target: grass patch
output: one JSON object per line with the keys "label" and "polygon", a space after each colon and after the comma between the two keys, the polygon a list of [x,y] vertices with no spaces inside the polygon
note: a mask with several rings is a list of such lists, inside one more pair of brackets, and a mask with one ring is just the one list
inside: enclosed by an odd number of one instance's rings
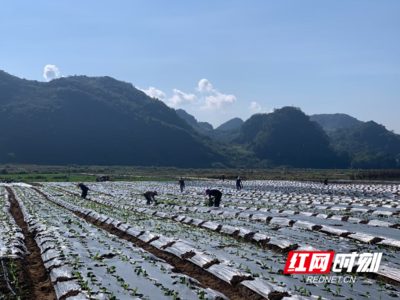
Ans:
{"label": "grass patch", "polygon": [[220,180],[224,173],[227,180],[235,180],[239,175],[244,180],[289,180],[322,182],[326,177],[330,182],[341,180],[396,180],[396,176],[392,176],[395,172],[383,171],[368,171],[368,175],[372,174],[375,176],[360,176],[367,172],[361,172],[357,170],[347,169],[295,169],[283,167],[271,169],[246,169],[242,168],[234,169],[180,169],[173,167],[143,167],[121,166],[82,166],[78,165],[62,166],[15,165],[11,164],[0,166],[0,180],[7,179],[14,179],[15,181],[34,182],[58,182],[62,181],[79,182],[94,182],[96,178],[105,175],[109,175],[111,180],[118,181],[178,181],[179,177],[183,177],[187,180],[204,180],[211,179]]}

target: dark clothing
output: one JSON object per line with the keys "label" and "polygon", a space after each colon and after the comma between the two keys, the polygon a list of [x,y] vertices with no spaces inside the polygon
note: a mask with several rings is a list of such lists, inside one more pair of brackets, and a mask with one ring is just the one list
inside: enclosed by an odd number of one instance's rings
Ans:
{"label": "dark clothing", "polygon": [[144,198],[145,197],[147,201],[146,204],[149,205],[150,205],[150,204],[152,200],[148,195],[144,194]]}
{"label": "dark clothing", "polygon": [[219,207],[222,196],[223,195],[219,196],[216,196],[214,200],[214,207]]}
{"label": "dark clothing", "polygon": [[82,184],[78,186],[81,188],[82,192],[81,197],[84,199],[86,199],[89,188],[86,186]]}
{"label": "dark clothing", "polygon": [[243,187],[241,179],[237,179],[236,182],[236,186],[238,190],[242,189]]}
{"label": "dark clothing", "polygon": [[225,181],[225,175],[222,175],[222,181]]}
{"label": "dark clothing", "polygon": [[181,192],[183,192],[184,186],[185,188],[185,183],[183,179],[182,179],[178,181],[180,182],[179,183]]}
{"label": "dark clothing", "polygon": [[328,179],[325,179],[324,181],[324,185],[328,185]]}
{"label": "dark clothing", "polygon": [[151,191],[146,191],[148,192],[144,193],[145,197],[146,195],[153,198],[154,198],[155,194],[155,193]]}
{"label": "dark clothing", "polygon": [[156,204],[157,202],[154,197],[155,195],[155,193],[150,191],[149,191],[145,193],[144,192],[144,197],[145,197],[147,201],[146,204],[149,205],[150,205],[153,200]]}
{"label": "dark clothing", "polygon": [[[211,190],[209,193],[209,198],[210,202],[209,203],[211,207],[214,204],[215,207],[219,207],[220,202],[222,197],[222,193],[218,190]],[[214,197],[214,201],[212,201],[212,196]]]}
{"label": "dark clothing", "polygon": [[209,195],[210,199],[212,197],[210,196],[218,197],[216,196],[222,197],[222,193],[218,190],[210,190]]}

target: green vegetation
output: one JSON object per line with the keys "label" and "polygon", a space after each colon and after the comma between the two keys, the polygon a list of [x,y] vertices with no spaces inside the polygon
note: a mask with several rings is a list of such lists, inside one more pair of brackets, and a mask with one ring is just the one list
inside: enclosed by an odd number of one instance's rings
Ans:
{"label": "green vegetation", "polygon": [[0,163],[7,163],[67,165],[72,163],[84,165],[132,165],[194,167],[211,167],[215,161],[226,165],[231,162],[222,154],[220,145],[209,138],[196,132],[170,108],[161,101],[149,97],[129,83],[118,81],[109,77],[100,77],[74,76],[58,79],[47,83],[20,79],[0,71],[0,129]]}
{"label": "green vegetation", "polygon": [[[275,110],[272,114],[255,114],[240,126],[240,120],[231,120],[212,131],[207,131],[206,134],[217,141],[224,142],[230,149],[225,149],[225,153],[240,167],[249,167],[268,168],[280,166],[293,167],[322,168],[385,169],[400,168],[400,136],[387,130],[385,127],[374,122],[362,122],[345,114],[326,114],[307,116],[298,108],[290,107]],[[246,165],[240,163],[244,157],[248,160]],[[219,128],[225,128],[225,124],[229,124],[225,131]],[[230,153],[231,149],[235,150]]]}
{"label": "green vegetation", "polygon": [[201,133],[205,134],[209,133],[208,132],[213,130],[213,126],[210,124],[206,122],[198,122],[196,118],[193,116],[189,114],[184,110],[180,109],[178,109],[177,108],[176,113],[179,117],[187,122],[192,128]]}
{"label": "green vegetation", "polygon": [[351,175],[350,179],[355,180],[400,180],[400,170],[398,169],[396,170],[360,170]]}
{"label": "green vegetation", "polygon": [[[14,180],[14,182],[27,182],[25,183],[34,182],[92,182],[96,181],[97,176],[91,175],[87,175],[73,174],[69,176],[66,174],[58,173],[60,174],[12,174],[5,176],[0,174],[0,182],[4,180]],[[130,177],[118,175],[112,178],[113,181],[171,181],[175,179],[169,178],[144,177]]]}
{"label": "green vegetation", "polygon": [[[337,169],[395,169],[400,167],[400,136],[371,121],[364,123],[344,114],[308,116],[298,108],[284,107],[268,114],[256,114],[245,122],[236,117],[214,130],[210,124],[198,121],[183,110],[176,111],[157,99],[149,97],[129,83],[118,81],[109,77],[74,76],[43,82],[24,80],[0,71],[0,160],[0,164],[77,165],[88,165],[107,166],[111,165],[132,166],[221,169],[242,168],[261,169],[322,168]],[[0,171],[0,178],[7,178],[9,170],[3,167]],[[42,174],[57,174],[62,177],[63,172],[42,172]],[[43,180],[62,180],[54,177],[36,178]],[[21,180],[35,180],[30,176]]]}
{"label": "green vegetation", "polygon": [[340,152],[348,152],[352,158],[351,163],[351,167],[355,168],[372,169],[383,169],[398,168],[400,165],[400,136],[388,130],[383,126],[371,121],[355,126],[339,129],[330,135],[332,144],[336,151]]}
{"label": "green vegetation", "polygon": [[199,132],[212,138],[213,140],[224,143],[230,143],[238,135],[241,125],[244,123],[242,119],[236,118],[230,120],[224,123],[217,128],[213,129],[212,125],[206,122],[198,122],[195,117],[189,114],[185,110],[180,109],[176,110],[177,115],[187,122],[193,129]]}
{"label": "green vegetation", "polygon": [[67,166],[47,166],[25,165],[0,165],[0,170],[7,170],[7,175],[0,174],[0,182],[4,179],[14,179],[14,181],[33,182],[58,182],[62,181],[79,182],[94,182],[96,178],[105,175],[109,175],[111,180],[118,181],[169,181],[176,182],[180,176],[184,177],[186,181],[193,180],[204,180],[208,179],[221,180],[222,174],[225,174],[227,180],[235,180],[239,175],[244,180],[302,180],[322,182],[327,177],[330,182],[344,180],[371,180],[375,181],[384,180],[400,180],[400,174],[399,170],[375,170],[363,171],[361,170],[313,169],[275,168],[271,169],[250,169],[246,168],[230,169],[181,169],[173,167],[142,167],[120,166],[81,166],[75,165]]}
{"label": "green vegetation", "polygon": [[254,115],[241,126],[240,133],[234,142],[245,145],[248,149],[252,150],[259,159],[268,161],[276,165],[283,165],[295,167],[308,168],[346,168],[348,165],[346,158],[338,155],[330,148],[328,136],[317,123],[310,121],[308,116],[303,113],[300,109],[292,107],[285,107],[268,114],[260,114]]}
{"label": "green vegetation", "polygon": [[216,130],[225,131],[230,131],[232,130],[239,129],[241,125],[242,126],[244,122],[242,119],[238,118],[234,118],[222,124],[218,127],[217,126]]}
{"label": "green vegetation", "polygon": [[69,182],[67,181],[76,182],[80,182],[95,181],[96,176],[91,176],[79,175],[75,174],[70,176],[61,173],[59,174],[18,174],[0,175],[0,181],[7,180],[13,180],[16,182],[22,181],[20,182]]}
{"label": "green vegetation", "polygon": [[319,114],[311,115],[310,118],[311,121],[314,121],[321,125],[324,130],[329,133],[333,132],[337,129],[347,127],[359,125],[363,123],[363,122],[353,117],[346,114],[337,113],[335,114]]}

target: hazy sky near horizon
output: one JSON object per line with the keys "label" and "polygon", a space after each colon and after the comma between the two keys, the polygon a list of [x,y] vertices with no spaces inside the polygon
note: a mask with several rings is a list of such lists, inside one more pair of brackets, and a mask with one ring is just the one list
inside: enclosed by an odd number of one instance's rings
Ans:
{"label": "hazy sky near horizon", "polygon": [[[60,76],[76,75],[109,76],[131,83],[151,95],[158,97],[172,107],[185,109],[199,120],[209,122],[216,126],[234,117],[248,118],[254,112],[268,112],[275,108],[291,105],[299,107],[308,114],[325,113],[347,113],[363,121],[373,120],[400,134],[400,0],[373,1],[369,0],[335,1],[306,0],[258,1],[138,1],[128,0],[112,1],[94,0],[26,1],[2,1],[0,24],[0,69],[22,78],[44,81],[44,69],[46,65],[56,65]],[[52,67],[48,67],[45,74],[57,76]]]}

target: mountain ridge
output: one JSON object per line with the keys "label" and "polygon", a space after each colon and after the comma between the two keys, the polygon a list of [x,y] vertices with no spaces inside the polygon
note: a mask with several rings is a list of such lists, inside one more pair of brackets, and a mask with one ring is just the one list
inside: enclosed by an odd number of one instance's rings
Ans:
{"label": "mountain ridge", "polygon": [[234,130],[239,128],[244,122],[241,118],[236,117],[234,118],[229,120],[225,122],[216,128],[216,130],[225,131]]}
{"label": "mountain ridge", "polygon": [[192,167],[211,167],[213,163],[224,163],[228,160],[218,152],[218,146],[212,140],[197,133],[170,108],[161,101],[149,97],[129,83],[119,81],[109,77],[74,76],[53,80],[47,83],[20,79],[2,72],[0,78],[0,128],[8,128],[0,133],[0,162],[5,163],[10,162],[45,164],[62,164],[137,165],[150,165]]}
{"label": "mountain ridge", "polygon": [[318,114],[310,115],[310,120],[314,121],[318,123],[322,126],[324,130],[328,132],[332,132],[336,130],[341,128],[359,125],[363,123],[363,122],[347,114],[341,113],[336,113],[334,114]]}
{"label": "mountain ridge", "polygon": [[209,123],[199,121],[183,110],[174,110],[158,99],[149,97],[131,84],[108,77],[71,76],[44,82],[22,79],[0,70],[0,129],[0,163],[15,163],[61,165],[71,164],[90,165],[120,165],[194,167],[199,168],[251,167],[258,168],[284,166],[305,168],[400,168],[400,136],[372,121],[364,123],[346,114],[327,114],[308,116],[298,108],[284,107],[267,114],[255,114],[244,122],[239,118],[231,119],[215,129]]}

